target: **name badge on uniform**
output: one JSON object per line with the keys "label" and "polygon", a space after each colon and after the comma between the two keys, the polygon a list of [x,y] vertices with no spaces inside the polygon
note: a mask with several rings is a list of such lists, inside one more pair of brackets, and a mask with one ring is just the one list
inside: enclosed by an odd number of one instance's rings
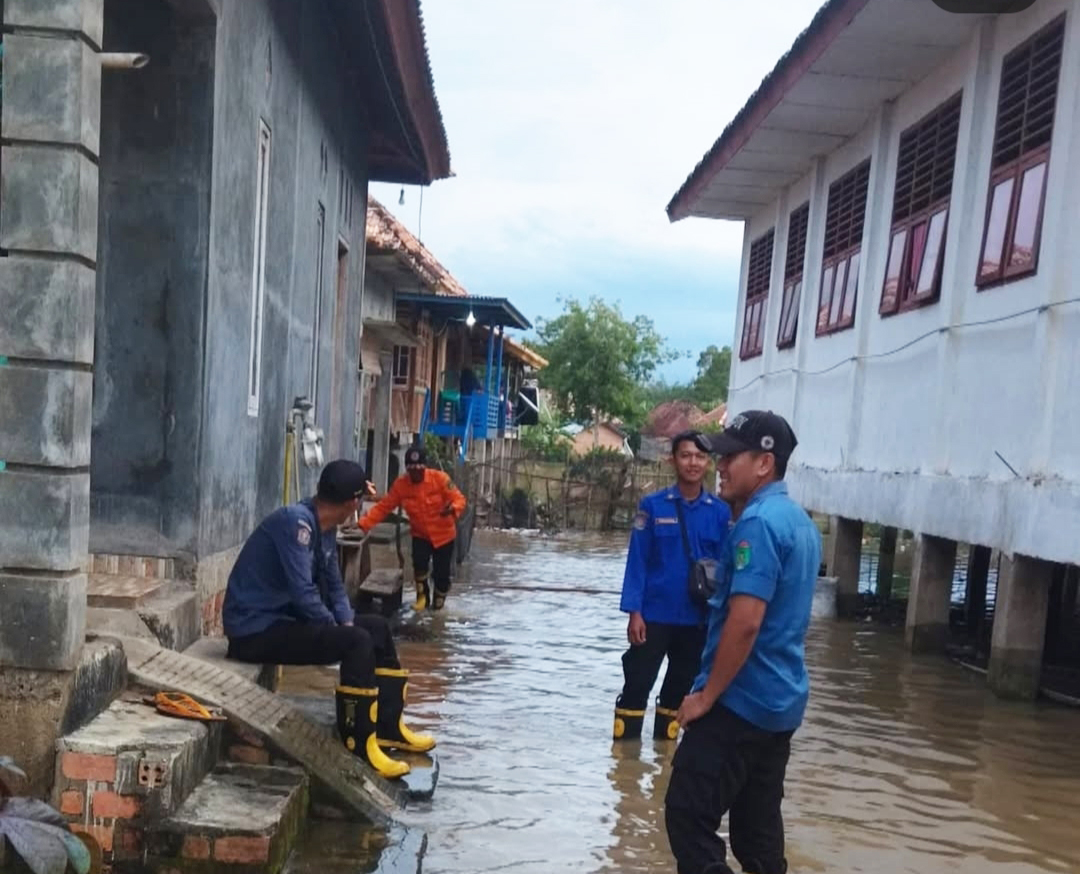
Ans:
{"label": "name badge on uniform", "polygon": [[311,529],[303,523],[298,523],[297,534],[297,542],[306,547],[310,545],[312,533]]}
{"label": "name badge on uniform", "polygon": [[657,525],[664,524],[678,524],[678,517],[656,517],[655,522]]}

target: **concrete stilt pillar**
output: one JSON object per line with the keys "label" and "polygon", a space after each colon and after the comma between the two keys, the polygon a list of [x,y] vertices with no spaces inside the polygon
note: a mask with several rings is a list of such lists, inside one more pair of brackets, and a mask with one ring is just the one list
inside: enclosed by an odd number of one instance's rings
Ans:
{"label": "concrete stilt pillar", "polygon": [[998,580],[988,676],[989,685],[994,692],[1003,698],[1032,699],[1038,695],[1049,602],[1049,593],[1054,565],[1049,562],[1017,555],[1011,559],[1003,556]]}
{"label": "concrete stilt pillar", "polygon": [[982,638],[982,630],[985,620],[987,601],[987,590],[991,551],[990,547],[972,545],[970,549],[966,576],[967,580],[965,599],[965,620],[968,633],[976,639]]}
{"label": "concrete stilt pillar", "polygon": [[392,391],[393,355],[391,351],[379,351],[379,360],[381,373],[376,382],[372,426],[374,436],[372,458],[372,481],[380,494],[384,494],[389,487],[389,469]]}
{"label": "concrete stilt pillar", "polygon": [[0,499],[0,746],[28,772],[33,789],[48,782],[57,728],[67,702],[69,673],[79,662],[85,636],[89,514],[89,476],[97,232],[101,68],[95,48],[102,40],[102,0],[6,0],[0,195],[0,246],[8,252],[0,261]]}
{"label": "concrete stilt pillar", "polygon": [[837,578],[837,613],[842,618],[848,618],[854,615],[857,607],[863,525],[862,521],[838,517],[831,517],[830,526],[832,532],[831,545],[831,553],[828,557],[828,574]]}
{"label": "concrete stilt pillar", "polygon": [[913,653],[944,651],[948,631],[950,599],[955,569],[957,541],[921,534],[917,538],[907,613],[905,635],[908,644]]}
{"label": "concrete stilt pillar", "polygon": [[877,571],[876,594],[883,604],[887,604],[891,600],[898,530],[893,527],[882,527],[880,537],[879,560]]}

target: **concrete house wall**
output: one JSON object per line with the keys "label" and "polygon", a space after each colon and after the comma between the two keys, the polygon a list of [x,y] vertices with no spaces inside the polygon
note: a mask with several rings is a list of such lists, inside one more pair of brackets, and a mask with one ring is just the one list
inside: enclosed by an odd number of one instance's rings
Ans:
{"label": "concrete house wall", "polygon": [[[817,159],[811,171],[746,223],[736,337],[741,336],[750,243],[773,226],[776,230],[763,356],[732,363],[730,403],[733,414],[748,408],[771,408],[791,419],[801,442],[789,476],[794,496],[809,508],[842,517],[870,521],[1058,562],[1080,563],[1080,399],[1072,388],[1080,375],[1080,306],[1067,302],[1080,296],[1075,247],[1068,244],[1080,195],[1080,169],[1071,159],[1080,147],[1080,2],[1044,0],[1022,13],[988,18],[977,25],[969,42],[894,101],[880,105],[871,123],[841,146]],[[1002,60],[1009,51],[1066,11],[1064,48],[1050,156],[1038,270],[1034,275],[981,290],[975,284],[989,190],[990,164]],[[963,101],[939,302],[885,318],[877,312],[887,259],[900,133],[959,90]],[[872,159],[854,328],[829,335],[814,336],[828,185],[867,157]],[[789,213],[810,198],[810,213],[797,341],[792,349],[776,349]]]}
{"label": "concrete house wall", "polygon": [[[253,524],[282,501],[286,420],[294,398],[311,394],[314,331],[318,328],[316,420],[325,432],[324,455],[356,457],[355,425],[363,267],[366,139],[363,104],[345,72],[345,51],[328,4],[321,1],[250,0],[221,3],[216,14],[185,16],[163,0],[107,0],[105,49],[151,53],[147,69],[107,78],[103,94],[102,179],[91,498],[91,551],[179,556],[194,564],[201,588],[214,590]],[[257,414],[247,410],[259,120],[271,130],[261,371]],[[321,295],[315,290],[321,262]]]}

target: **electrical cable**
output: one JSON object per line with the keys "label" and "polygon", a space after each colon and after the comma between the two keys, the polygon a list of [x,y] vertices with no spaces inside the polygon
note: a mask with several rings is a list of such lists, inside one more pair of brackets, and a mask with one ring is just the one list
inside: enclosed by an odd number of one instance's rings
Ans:
{"label": "electrical cable", "polygon": [[1046,311],[1069,304],[1080,303],[1080,296],[1039,305],[1002,316],[952,325],[942,326],[926,332],[891,350],[847,357],[821,370],[801,370],[795,367],[784,368],[757,375],[742,385],[731,389],[732,394],[745,390],[755,383],[768,377],[790,373],[808,376],[824,375],[848,363],[886,358],[899,353],[935,335],[951,331],[1006,322],[1023,316]]}

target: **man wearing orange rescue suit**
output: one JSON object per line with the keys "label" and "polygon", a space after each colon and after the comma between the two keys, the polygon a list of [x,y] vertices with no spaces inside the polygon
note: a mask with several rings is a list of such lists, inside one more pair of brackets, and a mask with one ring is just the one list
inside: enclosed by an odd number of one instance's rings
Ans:
{"label": "man wearing orange rescue suit", "polygon": [[[425,451],[413,445],[405,454],[406,473],[395,480],[385,497],[359,520],[359,526],[365,533],[384,520],[389,513],[400,507],[408,514],[412,535],[412,558],[416,588],[415,610],[420,611],[429,605],[436,610],[443,608],[449,589],[456,534],[456,521],[465,510],[466,500],[445,472],[426,467]],[[433,565],[434,592],[430,591],[428,585],[429,568]]]}

